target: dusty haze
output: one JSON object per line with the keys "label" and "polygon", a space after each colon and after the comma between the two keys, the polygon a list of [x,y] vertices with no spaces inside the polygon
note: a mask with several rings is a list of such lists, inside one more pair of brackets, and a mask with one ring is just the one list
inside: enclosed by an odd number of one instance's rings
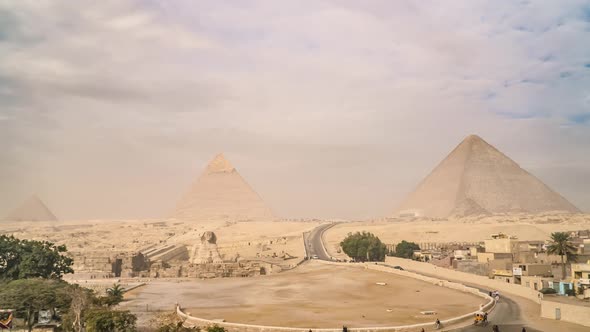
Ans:
{"label": "dusty haze", "polygon": [[378,1],[365,4],[343,1],[277,3],[257,1],[230,3],[135,1],[110,2],[0,2],[0,213],[1,217],[36,193],[59,219],[144,218],[168,216],[214,155],[223,152],[278,217],[359,218],[390,215],[405,196],[467,135],[476,133],[584,211],[590,211],[590,46],[579,41],[587,40],[590,27],[589,7],[584,1],[504,4],[471,1],[461,4],[430,2]]}

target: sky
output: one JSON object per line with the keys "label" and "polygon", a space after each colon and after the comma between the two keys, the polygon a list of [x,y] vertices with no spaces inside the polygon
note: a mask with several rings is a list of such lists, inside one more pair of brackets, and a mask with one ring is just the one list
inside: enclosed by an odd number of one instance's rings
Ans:
{"label": "sky", "polygon": [[4,215],[33,193],[39,195],[60,219],[160,218],[168,215],[211,158],[221,151],[279,216],[287,218],[313,217],[356,219],[391,215],[403,198],[467,135],[476,133],[585,211],[590,209],[590,1],[346,1],[148,1],[120,0],[116,1],[0,0],[0,215]]}

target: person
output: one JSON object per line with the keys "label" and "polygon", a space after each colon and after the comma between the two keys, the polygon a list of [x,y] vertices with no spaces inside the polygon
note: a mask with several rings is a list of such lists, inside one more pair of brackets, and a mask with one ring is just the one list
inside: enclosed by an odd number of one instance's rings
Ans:
{"label": "person", "polygon": [[421,332],[425,332],[424,327],[423,329],[422,327]]}
{"label": "person", "polygon": [[487,325],[488,321],[488,314],[486,311],[484,314],[483,320],[483,324],[486,325]]}
{"label": "person", "polygon": [[524,326],[521,331],[522,332],[526,332],[526,328]]}
{"label": "person", "polygon": [[439,319],[436,319],[435,326],[436,329],[439,329],[441,327],[441,323]]}
{"label": "person", "polygon": [[495,332],[500,332],[498,325],[494,325],[492,331]]}

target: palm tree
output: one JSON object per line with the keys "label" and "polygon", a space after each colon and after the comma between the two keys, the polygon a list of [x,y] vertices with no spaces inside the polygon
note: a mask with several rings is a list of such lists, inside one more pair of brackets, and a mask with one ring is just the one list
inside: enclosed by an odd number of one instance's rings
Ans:
{"label": "palm tree", "polygon": [[120,303],[123,299],[124,290],[121,286],[120,284],[113,284],[113,287],[109,288],[106,290],[107,296],[107,305],[111,306],[112,305]]}
{"label": "palm tree", "polygon": [[573,243],[572,244],[572,239],[570,234],[566,232],[555,232],[551,234],[551,242],[546,250],[550,254],[555,254],[561,256],[562,274],[562,280],[564,280],[566,276],[566,269],[565,265],[564,256],[567,257],[568,262],[575,262],[577,257],[577,249]]}

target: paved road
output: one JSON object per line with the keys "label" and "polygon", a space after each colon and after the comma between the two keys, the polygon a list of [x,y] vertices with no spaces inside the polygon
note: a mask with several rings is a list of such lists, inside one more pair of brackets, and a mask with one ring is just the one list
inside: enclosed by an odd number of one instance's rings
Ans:
{"label": "paved road", "polygon": [[[521,332],[523,327],[526,327],[526,332],[542,332],[525,326],[521,317],[520,309],[517,303],[508,297],[502,295],[500,300],[492,312],[490,313],[489,318],[490,323],[486,326],[473,326],[457,330],[457,331],[468,332],[475,332],[492,331],[492,326],[496,323],[499,327],[500,332]],[[478,287],[474,285],[469,285],[467,286],[477,287],[480,291],[487,292],[487,290]]]}
{"label": "paved road", "polygon": [[[491,331],[494,324],[498,324],[500,332],[521,332],[524,326],[527,332],[544,332],[542,331],[533,329],[526,326],[522,317],[520,308],[518,304],[508,296],[502,294],[500,300],[494,309],[490,314],[489,319],[490,323],[486,326],[472,326],[456,330],[454,331],[469,332],[478,332]],[[333,260],[326,252],[321,235],[335,224],[325,224],[317,227],[311,231],[306,238],[306,246],[308,250],[308,256],[317,255],[320,260]],[[457,281],[486,293],[491,290],[484,289],[477,285]],[[439,278],[433,275],[423,274],[424,275],[436,278]],[[412,271],[418,274],[419,272]],[[381,264],[387,266],[389,265]]]}
{"label": "paved road", "polygon": [[330,256],[326,251],[322,241],[322,235],[324,231],[335,225],[334,223],[329,224],[324,224],[314,228],[306,238],[306,242],[305,244],[307,248],[308,252],[308,259],[317,254],[318,259],[325,260],[333,260]]}
{"label": "paved road", "polygon": [[[486,326],[471,326],[453,331],[470,332],[477,332],[492,331],[492,325],[498,325],[500,332],[521,332],[523,327],[525,327],[527,332],[544,332],[542,331],[527,327],[521,314],[521,310],[518,304],[508,296],[502,293],[500,299],[489,316],[489,324]],[[465,285],[479,289],[481,292],[488,293],[491,289],[485,289],[478,285],[462,282],[464,281],[450,280],[451,281],[459,282]],[[435,278],[438,278],[438,276],[426,274],[414,271],[410,271],[412,272]]]}

